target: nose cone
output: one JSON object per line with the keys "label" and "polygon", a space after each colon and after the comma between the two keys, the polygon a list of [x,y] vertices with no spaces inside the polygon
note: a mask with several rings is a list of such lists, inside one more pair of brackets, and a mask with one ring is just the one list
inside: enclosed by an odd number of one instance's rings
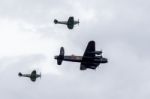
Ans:
{"label": "nose cone", "polygon": [[106,58],[102,58],[101,63],[108,63],[108,59]]}

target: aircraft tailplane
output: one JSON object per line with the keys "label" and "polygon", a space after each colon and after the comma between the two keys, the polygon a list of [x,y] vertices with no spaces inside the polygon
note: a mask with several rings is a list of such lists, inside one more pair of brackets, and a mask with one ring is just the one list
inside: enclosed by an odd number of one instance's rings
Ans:
{"label": "aircraft tailplane", "polygon": [[19,71],[18,76],[22,76],[22,73],[20,72]]}
{"label": "aircraft tailplane", "polygon": [[55,18],[54,23],[57,24],[58,22],[57,18],[56,20]]}
{"label": "aircraft tailplane", "polygon": [[57,59],[57,64],[60,65],[61,65],[64,58],[64,48],[62,46],[60,49],[60,53]]}

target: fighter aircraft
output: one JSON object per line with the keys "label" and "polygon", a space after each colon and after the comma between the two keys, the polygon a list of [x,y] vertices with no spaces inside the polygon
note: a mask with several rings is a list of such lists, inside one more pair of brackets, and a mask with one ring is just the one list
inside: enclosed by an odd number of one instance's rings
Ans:
{"label": "fighter aircraft", "polygon": [[74,20],[74,17],[70,16],[72,17],[69,17],[68,21],[58,21],[56,18],[54,21],[55,24],[63,24],[67,25],[68,29],[73,29],[74,25],[79,24],[79,20],[77,21]]}
{"label": "fighter aircraft", "polygon": [[86,49],[83,55],[84,56],[73,56],[75,55],[68,56],[64,56],[64,48],[62,47],[61,46],[60,53],[59,55],[54,57],[54,59],[58,60],[57,61],[57,64],[60,65],[61,65],[63,60],[66,61],[76,62],[80,62],[81,63],[80,68],[80,70],[86,70],[87,68],[92,69],[96,69],[100,63],[106,63],[109,61],[105,58],[103,58],[102,53],[102,51],[95,51],[95,41],[90,41],[88,44]]}
{"label": "fighter aircraft", "polygon": [[41,77],[41,74],[37,74],[36,71],[37,70],[34,70],[30,73],[32,74],[23,74],[20,72],[19,71],[18,76],[23,77],[28,77],[32,80],[31,81],[35,82],[38,77]]}

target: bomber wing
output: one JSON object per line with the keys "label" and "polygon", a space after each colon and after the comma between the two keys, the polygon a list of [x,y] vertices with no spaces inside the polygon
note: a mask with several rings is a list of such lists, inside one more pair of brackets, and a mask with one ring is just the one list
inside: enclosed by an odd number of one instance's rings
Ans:
{"label": "bomber wing", "polygon": [[[80,70],[84,70],[89,66],[93,63],[91,62],[94,61],[95,53],[91,53],[94,52],[95,52],[95,41],[90,41],[88,44],[86,49],[83,55],[82,62],[81,63]],[[86,59],[90,57],[90,60]],[[93,59],[92,60],[92,58],[93,58]]]}

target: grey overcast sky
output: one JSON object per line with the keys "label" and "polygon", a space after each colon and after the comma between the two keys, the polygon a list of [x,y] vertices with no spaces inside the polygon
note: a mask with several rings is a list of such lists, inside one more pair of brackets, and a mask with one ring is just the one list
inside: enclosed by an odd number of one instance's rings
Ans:
{"label": "grey overcast sky", "polygon": [[[0,99],[150,99],[150,44],[149,46],[150,38],[150,1],[148,0],[0,0]],[[61,46],[64,46],[66,54],[82,55],[87,45],[90,40],[96,40],[96,50],[103,50],[103,56],[109,58],[109,63],[100,65],[96,70],[79,71],[80,63],[75,63],[63,62],[62,66],[57,66],[56,61],[53,59],[54,55],[58,54]],[[76,20],[80,19],[80,25],[75,27],[73,30],[68,30],[66,26],[60,25],[55,25],[52,21],[56,18],[60,20],[67,20],[69,16],[74,16]],[[18,72],[29,73],[35,68],[39,73],[42,72],[42,78],[37,80],[35,83],[26,78],[18,78]]]}

